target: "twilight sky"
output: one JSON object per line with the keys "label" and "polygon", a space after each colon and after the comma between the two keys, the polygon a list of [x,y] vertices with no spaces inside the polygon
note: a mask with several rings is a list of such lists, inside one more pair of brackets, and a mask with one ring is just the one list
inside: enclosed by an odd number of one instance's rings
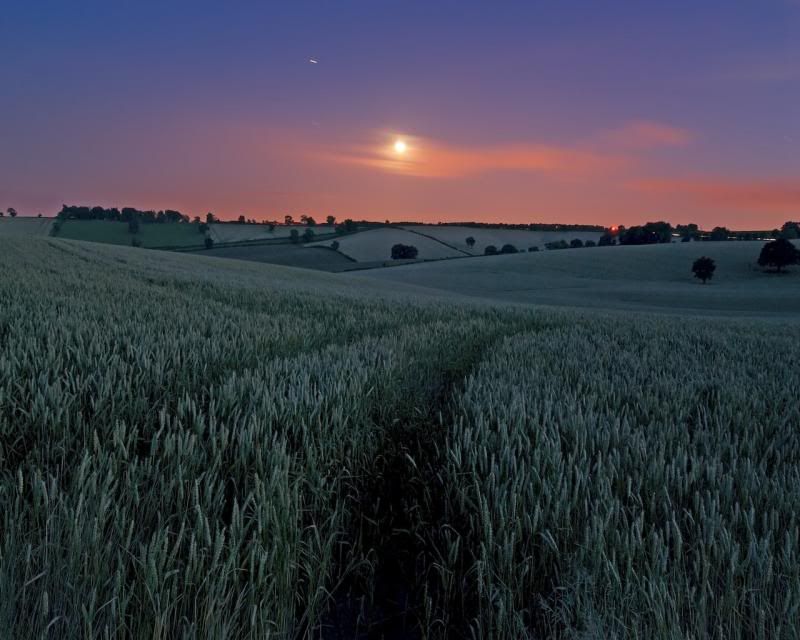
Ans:
{"label": "twilight sky", "polygon": [[[744,228],[771,228],[800,217],[800,0],[532,0],[516,2],[453,0],[227,2],[65,1],[5,0],[0,15],[0,208],[15,207],[24,215],[54,214],[62,203],[178,209],[192,215],[213,211],[222,217],[278,218],[288,213],[384,220],[547,222],[633,224],[655,219]],[[393,149],[399,138],[408,146],[403,154]]]}

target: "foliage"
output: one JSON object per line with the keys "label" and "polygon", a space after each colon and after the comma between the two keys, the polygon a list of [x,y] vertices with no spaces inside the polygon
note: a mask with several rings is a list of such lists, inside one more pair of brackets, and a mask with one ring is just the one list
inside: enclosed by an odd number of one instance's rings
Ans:
{"label": "foliage", "polygon": [[12,218],[15,218],[17,215],[17,211],[13,207],[9,207],[7,210],[8,215]]}
{"label": "foliage", "polygon": [[597,245],[597,243],[595,241],[591,240],[586,240],[584,244],[584,247],[590,248],[592,247],[596,247]]}
{"label": "foliage", "polygon": [[544,243],[547,250],[555,250],[566,249],[571,246],[564,240],[559,240],[557,241],[552,241]]}
{"label": "foliage", "polygon": [[332,250],[337,251],[338,251],[340,247],[340,243],[336,240],[335,240],[331,242],[330,247]]}
{"label": "foliage", "polygon": [[703,256],[694,261],[692,267],[692,271],[695,277],[701,280],[704,284],[713,277],[716,267],[715,261],[709,257]]}
{"label": "foliage", "polygon": [[724,227],[714,227],[710,233],[708,239],[711,241],[727,241],[731,235],[731,231]]}
{"label": "foliage", "polygon": [[487,245],[484,250],[484,255],[496,255],[498,252],[496,246],[492,245]]}
{"label": "foliage", "polygon": [[139,233],[140,229],[140,221],[137,216],[133,216],[128,219],[128,232],[131,234],[135,234]]}
{"label": "foliage", "polygon": [[204,240],[204,245],[206,249],[212,249],[214,245],[214,241],[212,237],[210,236],[206,236]]}
{"label": "foliage", "polygon": [[330,226],[334,226],[336,221],[336,216],[332,215],[327,215],[326,218],[326,224]]}
{"label": "foliage", "polygon": [[581,248],[585,245],[584,244],[582,240],[578,238],[576,238],[571,241],[570,242],[570,247],[573,248]]}
{"label": "foliage", "polygon": [[418,254],[417,248],[411,245],[406,245],[401,243],[397,243],[391,247],[391,259],[415,259]]}
{"label": "foliage", "polygon": [[300,242],[300,238],[299,231],[296,229],[291,229],[290,234],[290,240],[291,242],[296,244]]}
{"label": "foliage", "polygon": [[800,263],[800,253],[793,243],[783,238],[778,239],[768,242],[763,246],[758,259],[759,266],[773,268],[776,272],[781,272],[785,267]]}
{"label": "foliage", "polygon": [[507,243],[502,246],[500,250],[501,255],[502,254],[513,254],[518,252],[518,250],[513,244]]}
{"label": "foliage", "polygon": [[465,242],[466,244],[469,248],[473,248],[476,242],[475,238],[471,236],[470,236],[468,237],[467,237]]}
{"label": "foliage", "polygon": [[672,227],[668,222],[661,221],[657,222],[649,222],[642,226],[633,226],[626,229],[620,228],[619,243],[623,245],[634,245],[649,244],[670,243],[672,238]]}
{"label": "foliage", "polygon": [[351,233],[357,230],[357,226],[355,222],[351,219],[347,219],[343,222],[335,226],[335,233],[340,234]]}
{"label": "foliage", "polygon": [[73,206],[63,205],[56,217],[63,220],[102,220],[120,222],[128,222],[133,219],[138,219],[141,224],[149,224],[178,223],[189,222],[189,217],[177,211],[167,209],[162,211],[146,210],[139,210],[131,207],[117,208],[105,208],[97,206],[92,207],[86,206]]}
{"label": "foliage", "polygon": [[304,242],[308,242],[313,241],[315,235],[314,231],[310,228],[305,228],[304,232],[302,235],[302,239]]}

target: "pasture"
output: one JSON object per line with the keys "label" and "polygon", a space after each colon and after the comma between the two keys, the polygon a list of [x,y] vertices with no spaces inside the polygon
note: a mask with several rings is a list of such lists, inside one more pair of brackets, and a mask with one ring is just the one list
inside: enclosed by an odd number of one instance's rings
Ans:
{"label": "pasture", "polygon": [[67,220],[62,222],[61,227],[57,235],[59,238],[130,246],[135,236],[144,248],[174,247],[202,247],[205,235],[198,232],[198,225],[189,223],[140,224],[139,232],[135,234],[130,233],[127,222],[107,220]]}
{"label": "pasture", "polygon": [[0,219],[0,237],[48,236],[50,232],[53,220],[52,218],[16,217],[5,216]]}
{"label": "pasture", "polygon": [[[602,232],[570,231],[534,231],[515,229],[491,228],[460,226],[452,225],[406,225],[401,228],[416,233],[426,235],[472,255],[483,255],[486,247],[492,245],[499,249],[506,244],[510,244],[521,251],[527,251],[532,247],[537,247],[541,250],[545,250],[545,244],[562,240],[569,242],[574,239],[579,239],[583,242],[590,241],[597,242],[601,236]],[[470,236],[475,240],[475,244],[471,247],[465,242]]]}
{"label": "pasture", "polygon": [[[372,270],[363,273],[377,280],[419,285],[433,289],[499,301],[603,309],[655,311],[669,313],[754,315],[797,314],[800,310],[800,267],[794,267],[794,273],[778,274],[765,273],[756,263],[763,242],[700,242],[657,245],[584,248],[498,256],[478,257],[466,260],[406,265],[392,269]],[[716,260],[717,270],[710,284],[703,285],[691,275],[692,261],[705,254]]]}
{"label": "pasture", "polygon": [[[788,638],[800,636],[800,415],[798,407],[800,328],[796,322],[719,319],[712,323],[665,316],[534,307],[479,298],[462,284],[436,290],[397,280],[427,282],[438,277],[429,267],[481,266],[501,284],[537,267],[576,281],[589,276],[631,281],[640,288],[684,285],[682,247],[645,248],[628,264],[624,248],[463,260],[382,270],[382,278],[317,272],[241,261],[52,239],[0,238],[0,553],[0,624],[9,637],[258,638],[326,637],[659,638]],[[719,258],[719,282],[697,290],[724,288],[749,248],[727,243]],[[634,267],[655,254],[656,273]],[[743,266],[737,275],[759,283]],[[559,262],[566,254],[586,263]]]}
{"label": "pasture", "polygon": [[304,225],[276,225],[271,231],[269,225],[261,224],[250,224],[224,223],[224,224],[210,224],[210,235],[216,243],[234,243],[280,239],[284,240],[290,237],[292,230],[296,230],[301,235],[309,228],[317,235],[329,235],[335,233],[332,225],[317,225],[311,228]]}
{"label": "pasture", "polygon": [[[391,260],[391,247],[397,243],[415,246],[418,250],[418,260],[436,260],[455,257],[465,257],[466,253],[449,247],[434,239],[399,228],[378,228],[359,232],[351,235],[335,238],[339,243],[339,251],[343,254],[358,262],[378,262]],[[327,240],[322,242],[312,243],[308,246],[330,246],[331,240]]]}

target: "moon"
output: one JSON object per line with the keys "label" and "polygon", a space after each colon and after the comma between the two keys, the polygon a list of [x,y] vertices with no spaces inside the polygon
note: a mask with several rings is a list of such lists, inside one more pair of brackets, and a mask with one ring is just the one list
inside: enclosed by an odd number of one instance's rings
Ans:
{"label": "moon", "polygon": [[404,154],[407,150],[407,145],[405,141],[401,139],[397,139],[394,143],[393,147],[395,152],[400,155]]}

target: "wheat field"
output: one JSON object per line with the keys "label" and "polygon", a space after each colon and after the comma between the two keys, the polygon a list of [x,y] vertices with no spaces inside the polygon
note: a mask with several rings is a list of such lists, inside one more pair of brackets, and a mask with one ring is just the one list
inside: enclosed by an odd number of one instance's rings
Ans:
{"label": "wheat field", "polygon": [[296,638],[393,637],[567,638],[800,638],[800,415],[798,411],[800,329],[795,323],[692,319],[502,306],[398,284],[249,263],[48,239],[0,238],[0,628],[12,638]]}

